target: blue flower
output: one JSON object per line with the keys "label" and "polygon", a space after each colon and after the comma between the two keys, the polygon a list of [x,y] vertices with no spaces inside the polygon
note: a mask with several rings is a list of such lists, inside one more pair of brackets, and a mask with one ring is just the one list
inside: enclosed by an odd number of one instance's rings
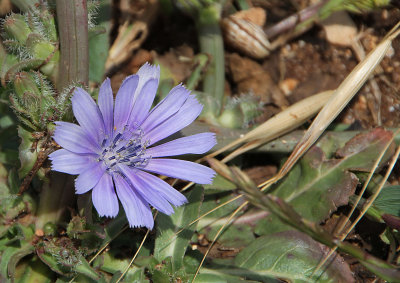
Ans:
{"label": "blue flower", "polygon": [[76,194],[83,194],[91,190],[93,204],[100,216],[116,217],[119,210],[118,198],[122,204],[131,227],[144,226],[152,230],[154,223],[150,205],[168,215],[174,212],[172,205],[179,206],[187,202],[184,196],[168,184],[149,172],[204,184],[210,184],[215,174],[214,170],[199,164],[178,159],[160,158],[185,154],[204,154],[216,144],[215,133],[202,133],[180,138],[155,146],[151,146],[192,123],[202,111],[202,106],[190,92],[181,85],[175,86],[160,103],[150,110],[156,94],[160,73],[159,67],[146,64],[135,75],[129,76],[123,82],[114,100],[109,78],[105,80],[100,88],[97,105],[90,95],[81,88],[76,89],[72,98],[72,110],[79,125],[66,122],[57,122],[53,138],[63,149],[58,150],[50,155],[53,170],[79,176],[75,180]]}

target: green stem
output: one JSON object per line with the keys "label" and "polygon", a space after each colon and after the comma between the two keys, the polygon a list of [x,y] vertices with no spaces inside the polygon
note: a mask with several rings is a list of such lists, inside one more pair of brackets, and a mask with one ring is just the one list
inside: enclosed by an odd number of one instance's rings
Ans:
{"label": "green stem", "polygon": [[[57,82],[57,89],[60,93],[65,88],[73,84],[79,83],[84,85],[88,85],[89,66],[88,51],[88,24],[86,0],[56,0],[56,5],[57,17],[60,41],[60,53],[59,76]],[[70,175],[54,172],[50,172],[49,180],[44,183],[41,194],[36,225],[36,229],[42,229],[47,222],[57,223],[63,218],[66,207],[73,206],[74,202],[74,177]]]}
{"label": "green stem", "polygon": [[88,24],[87,5],[86,0],[56,0],[56,5],[57,17],[60,41],[60,52],[61,50],[59,76],[57,86],[59,91],[73,83],[80,83],[87,86],[88,84],[89,72],[89,59],[88,36]]}
{"label": "green stem", "polygon": [[223,103],[224,95],[225,74],[224,51],[222,33],[219,25],[220,13],[219,5],[215,4],[199,10],[199,14],[197,18],[197,26],[199,38],[200,50],[203,53],[210,55],[211,61],[209,65],[203,81],[203,92],[214,97],[216,103],[211,104],[212,109],[208,109],[214,116],[218,116],[220,114]]}
{"label": "green stem", "polygon": [[36,224],[36,229],[43,229],[44,225],[49,222],[53,223],[57,223],[65,216],[66,208],[72,204],[74,199],[74,184],[72,176],[66,174],[55,172],[51,172],[50,176],[48,181],[44,183],[40,197],[40,201],[38,209]]}

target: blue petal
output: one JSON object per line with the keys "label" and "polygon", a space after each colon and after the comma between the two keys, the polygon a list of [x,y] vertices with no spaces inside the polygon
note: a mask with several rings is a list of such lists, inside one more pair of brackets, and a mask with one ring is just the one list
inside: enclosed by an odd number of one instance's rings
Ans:
{"label": "blue petal", "polygon": [[184,137],[153,147],[146,150],[146,155],[153,157],[162,157],[179,155],[186,154],[202,154],[210,150],[216,143],[215,133],[203,133],[192,135],[193,136]]}
{"label": "blue petal", "polygon": [[115,194],[112,178],[109,174],[104,174],[100,180],[97,185],[93,188],[92,193],[92,198],[93,204],[97,211],[100,216],[115,217],[118,213],[119,209],[119,205],[116,193]]}
{"label": "blue petal", "polygon": [[[134,94],[134,105],[131,112],[127,123],[131,128],[135,128],[140,125],[143,120],[147,115],[155,96],[157,90],[160,74],[160,70],[159,66],[154,66],[146,63],[138,70],[137,75],[139,76],[139,80],[138,85]],[[144,109],[141,108],[144,107]]]}
{"label": "blue petal", "polygon": [[98,103],[103,119],[105,128],[105,132],[106,136],[110,137],[112,136],[113,128],[113,95],[109,78],[106,78],[100,88],[98,98]]}
{"label": "blue petal", "polygon": [[177,85],[179,86],[174,87],[164,99],[152,109],[149,115],[146,119],[141,126],[144,132],[148,132],[158,125],[163,122],[178,111],[182,106],[185,102],[189,96],[190,92],[185,88],[181,85]]}
{"label": "blue petal", "polygon": [[139,75],[140,79],[139,86],[143,86],[147,81],[151,79],[155,79],[158,81],[160,77],[160,67],[158,66],[152,65],[146,62],[142,67],[138,70],[137,75]]}
{"label": "blue petal", "polygon": [[97,185],[103,174],[106,174],[101,162],[96,162],[92,166],[77,177],[75,181],[75,185],[76,193],[79,194],[83,194],[87,192]]}
{"label": "blue petal", "polygon": [[175,206],[179,206],[185,203],[187,203],[187,201],[186,197],[167,183],[159,178],[155,176],[140,170],[139,169],[136,173],[137,177],[141,179],[148,187],[155,191],[173,205]]}
{"label": "blue petal", "polygon": [[140,92],[140,93],[135,101],[132,111],[127,124],[131,126],[132,128],[136,128],[137,126],[141,125],[142,121],[146,118],[154,100],[157,91],[158,83],[158,79],[150,79],[145,83]]}
{"label": "blue petal", "polygon": [[133,106],[134,100],[134,96],[139,80],[139,76],[135,75],[131,75],[124,80],[116,96],[115,102],[114,117],[114,129],[121,132],[126,125]]}
{"label": "blue petal", "polygon": [[150,187],[139,178],[135,175],[137,170],[134,171],[126,166],[122,165],[119,167],[124,175],[125,175],[131,184],[135,189],[143,198],[146,201],[150,204],[155,208],[165,214],[169,215],[175,211],[173,209],[167,200],[160,195],[151,187]]}
{"label": "blue petal", "polygon": [[140,227],[144,226],[149,229],[153,229],[154,223],[153,216],[150,208],[146,201],[136,192],[130,186],[122,177],[117,174],[113,176],[113,177],[118,197],[122,204],[124,208],[130,227]]}
{"label": "blue petal", "polygon": [[212,180],[215,175],[215,171],[210,168],[196,163],[183,160],[173,159],[151,159],[143,170],[148,171],[167,176],[181,179],[190,181],[201,184],[211,184]]}
{"label": "blue petal", "polygon": [[74,153],[84,154],[87,153],[95,153],[101,150],[100,146],[96,143],[88,136],[87,132],[83,130],[83,128],[75,124],[60,121],[55,123],[56,125],[56,129],[54,133],[53,138],[60,146]]}
{"label": "blue petal", "polygon": [[99,142],[103,140],[105,133],[103,119],[100,110],[91,96],[87,92],[80,88],[76,88],[73,96],[71,99],[72,103],[72,107],[74,115],[80,125],[88,134],[94,141]]}
{"label": "blue petal", "polygon": [[149,145],[153,144],[171,135],[187,126],[193,122],[200,114],[202,110],[202,106],[196,99],[194,95],[190,95],[184,104],[178,112],[173,115],[168,119],[154,128],[149,132],[145,134],[146,139],[149,139],[150,141]]}
{"label": "blue petal", "polygon": [[96,155],[86,154],[85,155],[81,154],[76,154],[64,149],[61,149],[56,151],[49,155],[49,158],[52,162],[52,170],[69,174],[75,175],[80,174],[86,170],[93,162],[96,162]]}

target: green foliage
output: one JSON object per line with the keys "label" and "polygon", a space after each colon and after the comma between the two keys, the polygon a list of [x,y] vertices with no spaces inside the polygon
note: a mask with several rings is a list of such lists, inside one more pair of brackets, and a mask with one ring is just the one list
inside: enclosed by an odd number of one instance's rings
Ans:
{"label": "green foliage", "polygon": [[157,218],[157,235],[155,243],[154,257],[160,261],[164,260],[171,256],[171,273],[176,272],[183,267],[183,260],[186,250],[195,231],[196,225],[186,226],[197,219],[203,198],[203,190],[200,186],[196,186],[187,196],[188,204],[175,209],[175,213],[169,216],[161,214]]}
{"label": "green foliage", "polygon": [[22,225],[18,224],[13,224],[8,230],[4,236],[0,237],[0,250],[1,254],[0,265],[0,276],[13,280],[15,273],[15,269],[18,262],[24,257],[34,252],[34,248],[31,242],[33,235],[33,231],[32,227],[26,227]]}
{"label": "green foliage", "polygon": [[68,238],[64,237],[62,238],[55,238],[43,241],[39,245],[37,249],[37,253],[41,260],[52,270],[60,275],[64,275],[69,277],[74,275],[77,273],[84,275],[92,279],[96,280],[100,278],[100,275],[91,267],[82,254],[75,246],[72,240]]}
{"label": "green foliage", "polygon": [[[219,208],[222,204],[237,195],[236,184],[218,174],[212,185],[196,186],[187,192],[188,204],[177,208],[172,215],[157,214],[155,230],[147,234],[144,229],[127,229],[127,222],[123,211],[114,219],[77,215],[72,204],[69,221],[55,223],[53,215],[65,208],[65,203],[51,202],[53,190],[58,187],[64,195],[73,181],[55,174],[52,179],[46,178],[45,168],[37,170],[42,182],[35,178],[29,191],[20,196],[18,192],[22,181],[18,178],[17,167],[21,179],[36,172],[37,160],[49,144],[54,120],[70,120],[70,99],[75,81],[60,91],[58,73],[60,56],[58,48],[59,40],[53,11],[44,1],[20,0],[15,2],[24,14],[9,14],[1,24],[3,32],[0,47],[0,113],[0,282],[116,282],[123,275],[123,282],[191,282],[206,250],[221,228],[228,223],[230,215],[246,200],[241,197]],[[312,273],[315,267],[328,251],[326,247],[285,223],[271,211],[261,211],[249,205],[223,231],[196,278],[196,282],[278,282],[282,279],[298,282],[351,282],[353,278],[347,264],[337,255],[328,267]],[[359,181],[354,172],[368,172],[391,135],[381,129],[355,138],[343,146],[329,140],[310,150],[283,181],[273,187],[269,196],[286,203],[281,208],[292,208],[299,217],[294,220],[316,227],[341,206],[347,204]],[[203,78],[203,92],[199,95],[205,107],[203,116],[209,123],[230,128],[245,128],[259,113],[259,102],[250,95],[232,99],[224,97],[224,52],[218,22],[223,1],[176,1],[179,8],[192,15],[197,23],[201,53],[194,60],[195,70],[187,82],[194,89]],[[88,1],[89,19],[89,75],[92,82],[99,83],[103,80],[109,44],[110,20],[110,0]],[[398,276],[390,264],[377,260],[358,248],[350,245],[339,248],[353,255],[375,273],[390,280]],[[395,221],[399,215],[400,188],[386,187],[374,205],[381,212],[391,214]],[[386,3],[386,1],[341,1],[342,6],[352,4],[347,9],[360,11]],[[171,70],[162,67],[161,94],[175,83]],[[50,201],[36,214],[36,201]],[[394,246],[399,237],[387,229],[387,237],[394,236],[390,243]],[[145,235],[149,235],[143,246],[139,246]],[[382,161],[387,161],[393,150]],[[137,254],[131,266],[131,258]],[[48,215],[51,222],[44,221]]]}
{"label": "green foliage", "polygon": [[396,185],[394,186],[388,186],[383,188],[383,189],[377,198],[374,203],[374,206],[381,210],[382,212],[396,216],[400,217],[400,205],[399,207],[400,199],[400,186]]}
{"label": "green foliage", "polygon": [[239,253],[235,259],[235,264],[240,267],[246,268],[257,273],[286,279],[292,282],[352,282],[352,274],[348,265],[337,255],[334,258],[327,269],[321,269],[313,275],[314,269],[329,250],[307,236],[297,231],[288,231],[264,236],[257,239]]}
{"label": "green foliage", "polygon": [[54,82],[57,80],[59,55],[57,37],[54,17],[46,5],[42,3],[41,5],[35,5],[27,12],[23,14],[11,14],[7,16],[2,25],[4,30],[3,38],[3,42],[5,46],[10,53],[15,54],[18,58],[19,63],[11,66],[7,72],[7,79],[13,80],[12,74],[30,65],[31,68],[38,68]]}
{"label": "green foliage", "polygon": [[[342,147],[336,151],[336,158],[326,159],[323,149],[316,147],[311,148],[308,152],[292,170],[286,178],[279,184],[271,189],[275,195],[286,201],[290,205],[302,216],[306,219],[318,223],[324,220],[341,205],[347,204],[349,200],[349,196],[353,194],[358,183],[358,178],[350,171],[359,171],[364,172],[368,171],[372,168],[373,164],[392,136],[391,132],[388,132],[381,129],[377,129],[368,133],[356,136]],[[285,223],[281,225],[279,220],[275,216],[271,215],[257,227],[257,234],[266,234],[286,230]],[[390,156],[390,152],[394,152],[389,150],[389,152],[381,162],[386,162]],[[331,144],[327,141],[326,145],[330,148]]]}

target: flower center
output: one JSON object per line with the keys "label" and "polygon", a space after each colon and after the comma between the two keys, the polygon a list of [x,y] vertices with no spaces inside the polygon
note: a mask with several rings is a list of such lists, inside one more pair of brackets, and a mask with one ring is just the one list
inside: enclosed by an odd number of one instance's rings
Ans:
{"label": "flower center", "polygon": [[131,168],[144,167],[149,162],[150,157],[144,156],[148,142],[143,140],[144,134],[140,127],[138,127],[132,131],[124,129],[121,133],[117,133],[113,139],[104,139],[102,144],[103,150],[98,160],[103,161],[106,166],[106,170],[114,172],[117,171],[119,172],[118,168],[114,168],[119,164],[123,164]]}

